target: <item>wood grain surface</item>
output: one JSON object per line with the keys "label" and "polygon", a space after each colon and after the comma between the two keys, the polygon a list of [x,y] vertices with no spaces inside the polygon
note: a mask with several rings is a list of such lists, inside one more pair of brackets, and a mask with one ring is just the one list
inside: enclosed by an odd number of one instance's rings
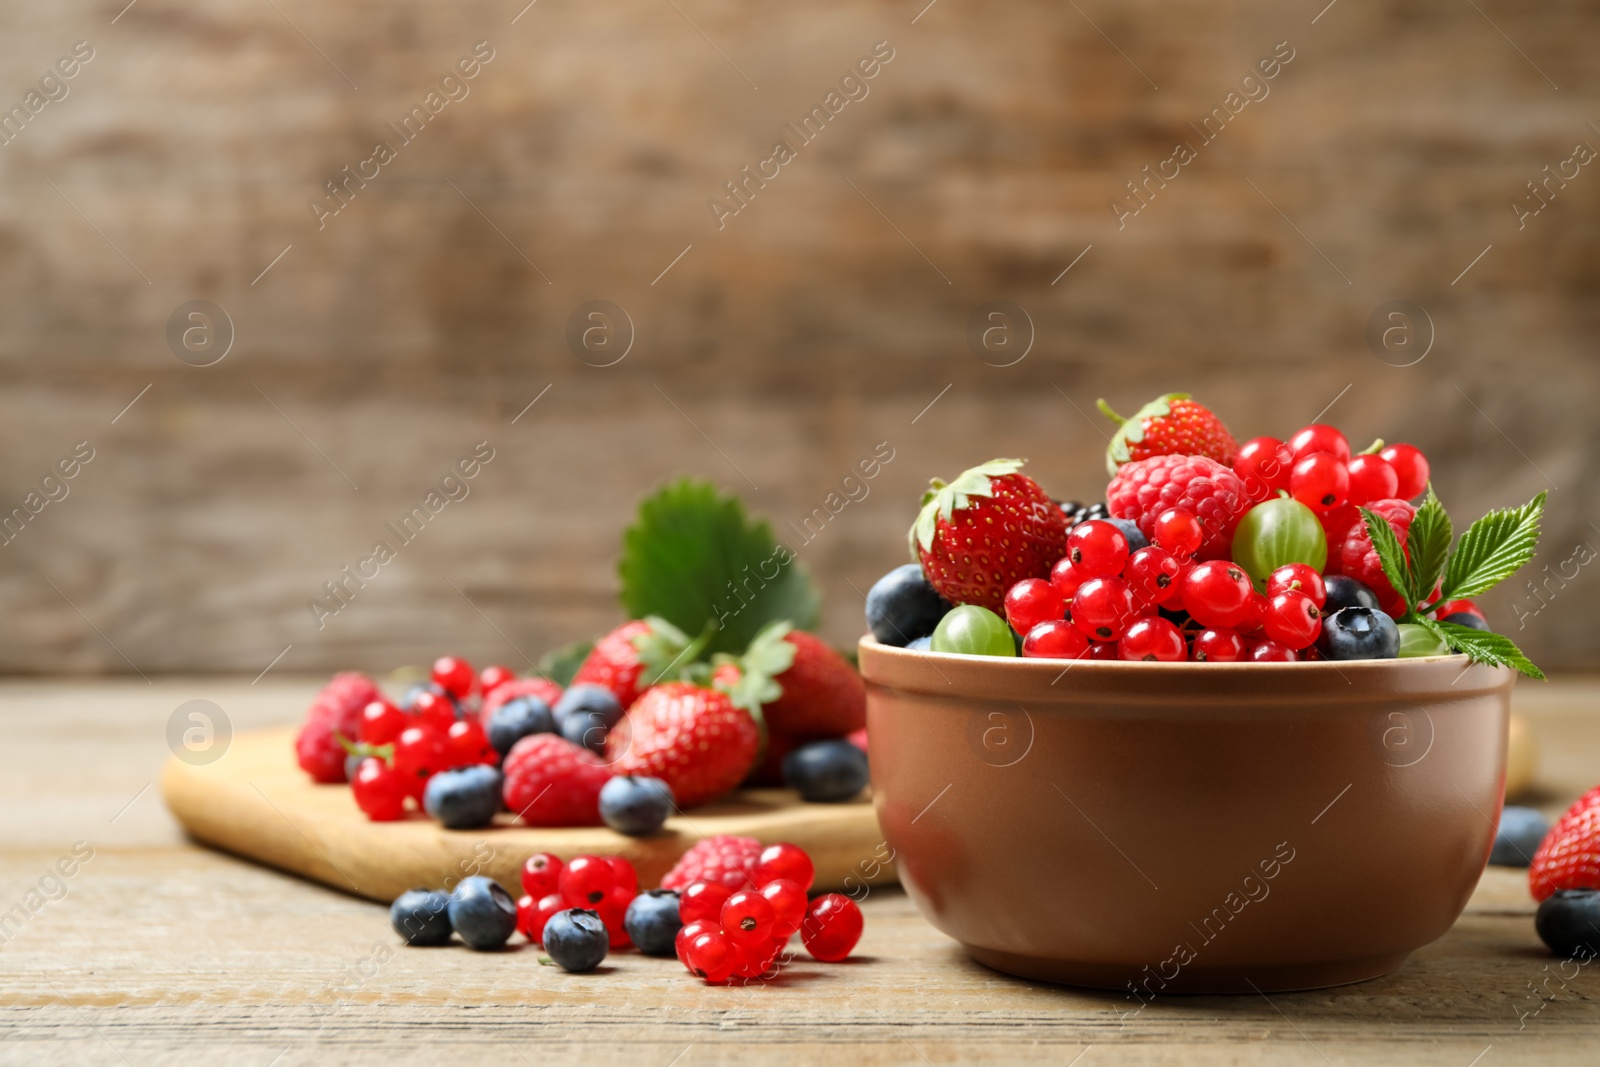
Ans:
{"label": "wood grain surface", "polygon": [[[0,902],[9,910],[41,891],[40,907],[0,945],[0,1062],[138,1065],[225,1062],[238,1065],[440,1063],[614,1066],[778,1065],[1073,1064],[1241,1065],[1420,1064],[1441,1067],[1592,1064],[1600,1010],[1600,979],[1591,967],[1565,980],[1533,932],[1524,872],[1489,868],[1455,928],[1389,977],[1341,989],[1285,995],[1156,999],[1143,1009],[1119,996],[1031,984],[987,971],[920,918],[897,887],[865,893],[866,932],[856,957],[843,966],[796,962],[773,982],[753,988],[707,988],[673,963],[621,953],[598,975],[570,976],[539,964],[530,948],[494,954],[399,948],[380,905],[198,846],[183,836],[160,802],[153,784],[168,753],[164,730],[172,711],[188,699],[211,699],[243,730],[266,727],[314,683],[257,683],[193,680],[140,683],[6,683],[0,695]],[[1519,686],[1513,699],[1544,745],[1538,804],[1553,814],[1600,776],[1600,679]],[[55,893],[48,879],[80,840],[94,852]]]}
{"label": "wood grain surface", "polygon": [[468,874],[486,874],[516,892],[523,862],[536,852],[550,852],[567,859],[583,854],[624,855],[636,866],[642,886],[655,886],[684,852],[700,839],[719,834],[751,836],[770,844],[785,840],[804,848],[813,859],[817,889],[859,891],[862,886],[894,882],[893,864],[864,863],[883,840],[869,799],[842,804],[805,804],[789,789],[747,790],[670,818],[659,834],[633,839],[603,827],[539,828],[517,825],[507,814],[485,829],[450,831],[423,817],[387,823],[371,823],[355,806],[347,786],[316,786],[296,765],[292,752],[293,727],[238,735],[219,760],[196,764],[174,754],[160,776],[163,800],[185,830],[200,841],[387,904],[407,888],[455,883]]}

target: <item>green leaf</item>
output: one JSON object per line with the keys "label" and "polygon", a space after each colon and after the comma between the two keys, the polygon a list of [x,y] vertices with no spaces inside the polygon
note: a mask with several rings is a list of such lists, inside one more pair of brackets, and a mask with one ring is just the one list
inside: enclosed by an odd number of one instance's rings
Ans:
{"label": "green leaf", "polygon": [[996,459],[967,470],[948,485],[936,479],[932,481],[930,491],[924,495],[922,508],[909,534],[910,557],[912,562],[920,562],[919,547],[924,551],[931,549],[938,519],[949,521],[956,510],[965,509],[973,498],[993,496],[992,478],[1017,473],[1026,461],[1017,459]]}
{"label": "green leaf", "polygon": [[1406,599],[1408,610],[1414,607],[1416,602],[1410,591],[1410,577],[1405,552],[1394,531],[1385,518],[1364,507],[1359,510],[1369,536],[1378,555],[1384,573],[1395,590]]}
{"label": "green leaf", "polygon": [[641,502],[635,522],[625,531],[619,568],[622,604],[631,618],[658,616],[686,635],[710,632],[704,651],[741,653],[757,633],[772,621],[785,620],[804,630],[815,626],[821,599],[817,589],[788,546],[778,542],[767,522],[749,519],[740,498],[720,492],[709,482],[685,479],[669,484]]}
{"label": "green leaf", "polygon": [[1502,635],[1452,623],[1424,619],[1419,622],[1436,633],[1455,650],[1466,654],[1472,661],[1495,666],[1509,666],[1534,679],[1545,680],[1546,676],[1510,639]]}
{"label": "green leaf", "polygon": [[539,673],[564,688],[569,685],[576,672],[593,647],[593,641],[578,641],[547,652],[538,660],[537,667]]}
{"label": "green leaf", "polygon": [[1546,498],[1546,492],[1541,492],[1523,507],[1492,511],[1471,525],[1462,536],[1445,569],[1442,595],[1445,600],[1471,597],[1484,592],[1509,576],[1533,557],[1539,537],[1539,525]]}
{"label": "green leaf", "polygon": [[782,687],[775,679],[793,665],[797,648],[785,638],[794,630],[789,623],[781,621],[770,624],[753,639],[743,657],[736,660],[741,672],[737,683],[724,687],[735,705],[746,709],[759,718],[759,708],[782,697]]}
{"label": "green leaf", "polygon": [[1407,540],[1409,581],[1408,600],[1413,609],[1427,603],[1444,570],[1453,536],[1453,526],[1448,515],[1436,496],[1430,484],[1424,501],[1417,511],[1410,526]]}

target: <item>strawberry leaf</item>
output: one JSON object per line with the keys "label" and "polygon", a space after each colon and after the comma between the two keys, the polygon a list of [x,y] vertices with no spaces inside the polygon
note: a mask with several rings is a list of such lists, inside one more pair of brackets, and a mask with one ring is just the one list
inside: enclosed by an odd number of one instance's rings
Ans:
{"label": "strawberry leaf", "polygon": [[1546,492],[1541,492],[1523,507],[1492,511],[1471,525],[1462,536],[1445,570],[1442,597],[1446,600],[1470,597],[1482,593],[1508,577],[1533,557],[1539,536],[1539,526],[1546,498]]}
{"label": "strawberry leaf", "polygon": [[1411,581],[1404,549],[1393,529],[1384,517],[1362,506],[1360,512],[1366,529],[1379,558],[1384,573],[1393,587],[1406,601],[1408,611],[1415,606],[1416,600],[1411,591]]}
{"label": "strawberry leaf", "polygon": [[703,652],[742,652],[756,634],[772,621],[787,620],[803,630],[816,625],[821,596],[791,549],[776,539],[768,522],[750,519],[738,496],[721,493],[709,482],[685,479],[669,484],[641,502],[635,522],[624,532],[620,569],[622,605],[632,619],[658,615],[683,635],[709,633]]}
{"label": "strawberry leaf", "polygon": [[1410,526],[1406,546],[1409,558],[1407,600],[1413,609],[1427,602],[1444,571],[1453,535],[1453,528],[1450,518],[1436,496],[1430,484],[1423,504],[1418,509]]}
{"label": "strawberry leaf", "polygon": [[1509,666],[1534,679],[1545,680],[1546,676],[1510,639],[1502,635],[1457,624],[1422,618],[1418,622],[1446,642],[1454,651],[1465,653],[1471,661],[1494,666]]}
{"label": "strawberry leaf", "polygon": [[734,704],[758,716],[760,707],[781,698],[783,690],[775,678],[792,667],[796,653],[796,647],[785,638],[794,630],[789,623],[780,621],[767,626],[751,642],[744,655],[736,661],[740,669],[740,677],[735,684],[723,687],[729,694]]}

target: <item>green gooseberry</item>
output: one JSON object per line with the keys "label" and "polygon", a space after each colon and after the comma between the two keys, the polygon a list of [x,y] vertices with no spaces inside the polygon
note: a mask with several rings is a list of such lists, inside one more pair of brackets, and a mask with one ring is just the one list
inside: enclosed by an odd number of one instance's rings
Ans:
{"label": "green gooseberry", "polygon": [[939,622],[931,639],[930,647],[933,652],[991,656],[1012,657],[1016,656],[1016,647],[1012,633],[1007,623],[991,610],[977,605],[962,605],[951,609]]}

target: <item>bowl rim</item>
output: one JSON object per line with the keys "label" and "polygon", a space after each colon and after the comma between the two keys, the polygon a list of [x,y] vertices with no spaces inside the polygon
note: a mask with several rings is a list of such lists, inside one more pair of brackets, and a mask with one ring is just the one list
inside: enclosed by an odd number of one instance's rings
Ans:
{"label": "bowl rim", "polygon": [[1122,670],[1183,672],[1201,670],[1211,675],[1219,671],[1273,671],[1338,673],[1343,669],[1358,666],[1368,669],[1377,664],[1392,667],[1403,664],[1434,664],[1453,661],[1464,667],[1470,662],[1464,653],[1418,657],[1335,661],[1325,660],[1282,662],[1260,662],[1252,661],[1205,663],[1190,660],[1173,662],[1072,659],[1016,656],[988,656],[976,654],[943,653],[882,644],[869,631],[858,639],[858,649],[870,648],[876,653],[909,660],[929,657],[938,662],[993,665],[998,669],[1029,669],[1037,671],[1042,664],[1075,671],[1084,669],[1117,671]]}

